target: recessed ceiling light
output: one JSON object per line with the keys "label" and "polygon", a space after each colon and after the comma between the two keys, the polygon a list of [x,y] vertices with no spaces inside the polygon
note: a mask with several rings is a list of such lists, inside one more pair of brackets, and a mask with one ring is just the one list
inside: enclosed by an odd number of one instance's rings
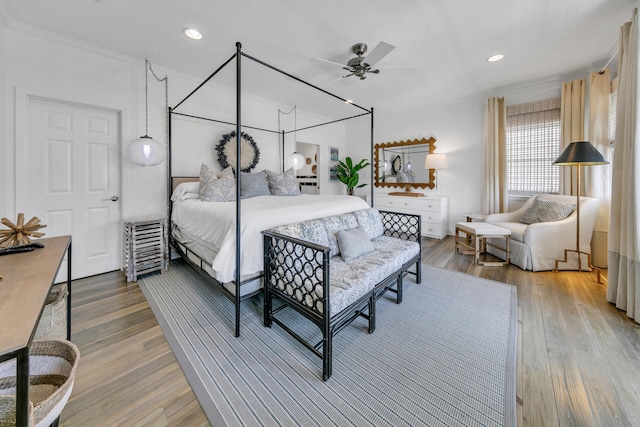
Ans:
{"label": "recessed ceiling light", "polygon": [[201,33],[197,30],[192,28],[183,28],[183,33],[188,37],[195,40],[199,40],[203,37]]}
{"label": "recessed ceiling light", "polygon": [[491,56],[488,58],[487,59],[488,62],[495,62],[500,60],[504,58],[504,55],[502,54],[498,54]]}

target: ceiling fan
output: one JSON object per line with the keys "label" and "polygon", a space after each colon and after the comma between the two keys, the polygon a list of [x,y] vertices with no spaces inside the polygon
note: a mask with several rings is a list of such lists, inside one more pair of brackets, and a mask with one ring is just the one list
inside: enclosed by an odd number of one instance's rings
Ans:
{"label": "ceiling fan", "polygon": [[327,63],[338,66],[350,73],[341,77],[345,78],[352,76],[358,77],[362,80],[366,79],[366,75],[369,73],[377,74],[381,71],[378,68],[374,69],[373,66],[391,52],[396,47],[388,43],[382,41],[366,56],[362,56],[368,51],[368,46],[364,43],[358,43],[352,46],[352,52],[356,54],[357,56],[349,60],[346,65],[319,58],[313,58],[313,60]]}

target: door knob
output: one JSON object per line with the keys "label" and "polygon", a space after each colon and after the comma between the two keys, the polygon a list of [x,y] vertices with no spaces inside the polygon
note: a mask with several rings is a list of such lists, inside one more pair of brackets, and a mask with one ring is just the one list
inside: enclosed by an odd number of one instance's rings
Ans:
{"label": "door knob", "polygon": [[110,198],[106,199],[102,199],[102,201],[111,201],[115,202],[119,200],[119,197],[117,196],[113,196]]}

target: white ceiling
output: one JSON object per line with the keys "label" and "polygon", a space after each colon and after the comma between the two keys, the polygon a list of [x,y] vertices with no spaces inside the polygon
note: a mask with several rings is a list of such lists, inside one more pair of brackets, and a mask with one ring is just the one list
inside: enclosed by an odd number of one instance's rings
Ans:
{"label": "white ceiling", "polygon": [[[173,0],[0,0],[0,16],[9,26],[23,29],[32,27],[141,60],[146,56],[155,65],[204,78],[235,52],[235,42],[241,41],[244,52],[363,106],[382,110],[395,111],[448,102],[473,96],[494,94],[501,89],[524,83],[560,78],[580,70],[592,70],[603,66],[615,51],[620,26],[631,17],[631,11],[638,1],[622,0],[397,0],[320,0],[312,1],[290,0]],[[398,47],[376,65],[382,66],[414,66],[418,69],[384,69],[362,81],[354,77],[339,79],[345,72],[337,67],[310,60],[315,57],[345,64],[352,56],[351,46],[358,42],[368,43],[370,51],[381,39]],[[282,94],[279,79],[272,79],[262,72],[244,79],[243,88],[258,95],[293,105],[300,101]],[[195,27],[205,35],[201,41],[188,40],[180,31],[185,27]],[[487,63],[486,58],[496,53],[504,53],[505,59],[496,63]]]}

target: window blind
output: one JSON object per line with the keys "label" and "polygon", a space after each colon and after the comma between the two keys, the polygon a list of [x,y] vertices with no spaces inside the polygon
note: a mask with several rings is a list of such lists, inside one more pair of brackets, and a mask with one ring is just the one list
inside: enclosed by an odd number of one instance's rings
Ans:
{"label": "window blind", "polygon": [[560,153],[560,128],[561,124],[560,105],[560,98],[552,99],[507,107],[507,164],[508,190],[509,194],[559,193],[559,167],[551,165]]}

